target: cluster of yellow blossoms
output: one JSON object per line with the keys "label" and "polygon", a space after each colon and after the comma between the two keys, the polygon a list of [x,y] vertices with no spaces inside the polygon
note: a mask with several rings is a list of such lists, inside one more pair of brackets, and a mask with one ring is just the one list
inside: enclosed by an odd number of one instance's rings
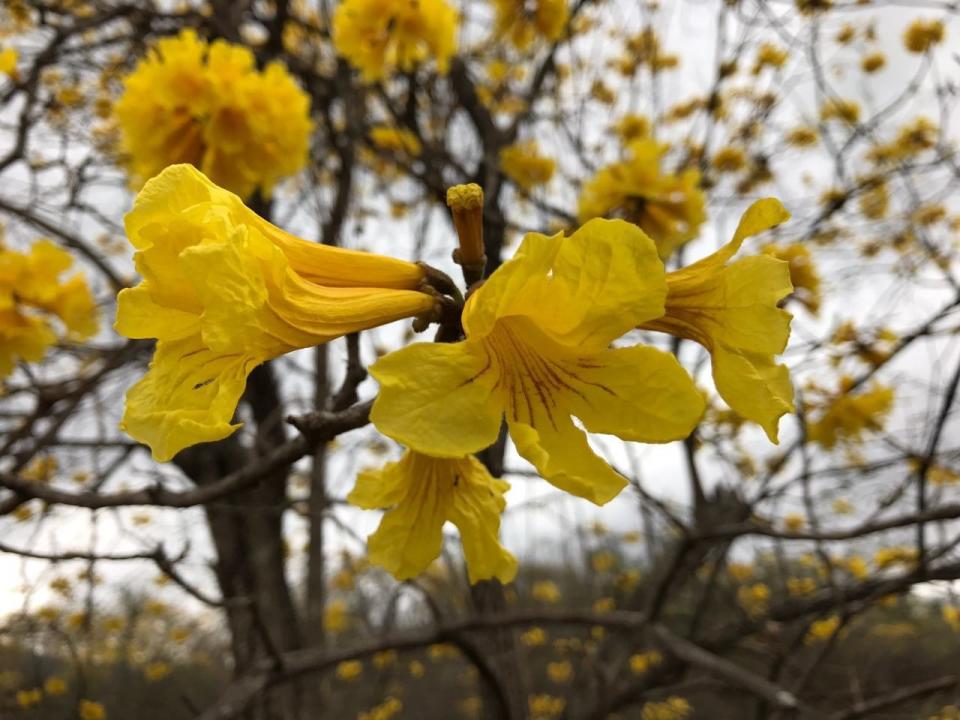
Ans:
{"label": "cluster of yellow blossoms", "polygon": [[390,76],[394,71],[409,72],[432,57],[439,73],[445,74],[456,48],[456,37],[459,21],[457,11],[444,0],[345,0],[337,7],[333,20],[333,44],[339,54],[362,73],[363,79],[368,82],[375,82]]}
{"label": "cluster of yellow blossoms", "polygon": [[257,188],[268,195],[278,181],[299,171],[306,163],[312,126],[309,116],[310,100],[280,63],[271,63],[262,71],[257,70],[251,50],[219,40],[209,45],[191,30],[183,30],[178,37],[163,38],[124,81],[124,93],[113,108],[121,131],[121,152],[134,184],[138,186],[173,163],[192,163],[220,185],[246,198]]}
{"label": "cluster of yellow blossoms", "polygon": [[519,0],[493,0],[496,12],[495,35],[500,38],[507,37],[517,49],[524,50],[531,46],[538,38],[554,43],[562,37],[569,18],[568,0],[534,0],[530,3]]}
{"label": "cluster of yellow blossoms", "polygon": [[55,318],[64,331],[65,338],[72,340],[84,340],[96,333],[98,325],[94,300],[83,274],[77,273],[65,279],[60,278],[73,264],[72,256],[48,240],[40,240],[34,244],[27,254],[4,248],[0,243],[0,379],[11,373],[18,360],[36,362],[41,360],[49,347],[58,341],[58,333],[51,321]]}
{"label": "cluster of yellow blossoms", "polygon": [[627,158],[602,168],[585,184],[581,195],[578,214],[581,222],[598,217],[618,217],[636,224],[655,241],[661,259],[666,259],[677,248],[697,235],[699,228],[706,219],[704,195],[699,188],[700,176],[696,170],[686,170],[678,176],[661,172],[660,161],[667,147],[650,138],[642,138],[629,145]]}
{"label": "cluster of yellow blossoms", "polygon": [[[517,253],[471,293],[462,311],[463,341],[413,344],[383,357],[369,369],[381,387],[370,416],[378,430],[409,448],[400,461],[360,475],[350,500],[361,507],[389,509],[370,541],[370,558],[402,579],[421,573],[441,551],[443,525],[449,520],[460,528],[471,581],[494,577],[508,582],[516,573],[516,561],[497,541],[506,483],[493,477],[473,455],[496,442],[504,418],[518,452],[556,487],[601,505],[621,492],[627,481],[593,451],[574,417],[589,431],[641,442],[667,442],[687,437],[703,415],[705,399],[673,355],[642,344],[616,348],[611,344],[639,327],[698,341],[711,352],[716,388],[736,412],[760,424],[775,442],[779,417],[792,410],[792,389],[786,368],[773,360],[787,344],[790,316],[777,305],[792,290],[787,263],[766,255],[733,260],[744,239],[783,222],[788,216],[778,201],[767,198],[748,208],[731,242],[703,260],[668,275],[653,241],[638,227],[622,220],[592,219],[570,236],[527,234]],[[187,445],[223,438],[239,427],[231,421],[248,375],[256,365],[294,349],[316,345],[345,334],[435,310],[436,293],[423,292],[424,268],[399,260],[309,243],[289,235],[250,212],[237,197],[217,187],[189,165],[172,166],[146,184],[125,222],[142,283],[120,293],[116,330],[129,337],[159,339],[149,373],[129,391],[122,426],[164,462]],[[480,215],[482,206],[474,202],[462,213]]]}

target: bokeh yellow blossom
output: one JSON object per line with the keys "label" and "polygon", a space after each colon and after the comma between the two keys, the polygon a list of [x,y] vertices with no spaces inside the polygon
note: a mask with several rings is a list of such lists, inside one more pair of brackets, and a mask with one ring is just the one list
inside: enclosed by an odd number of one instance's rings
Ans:
{"label": "bokeh yellow blossom", "polygon": [[0,379],[10,374],[18,361],[39,362],[44,356],[48,348],[60,339],[83,341],[97,332],[99,322],[95,302],[84,275],[78,272],[65,278],[61,277],[74,265],[72,256],[47,239],[34,242],[28,253],[18,252],[0,245]]}
{"label": "bokeh yellow blossom", "polygon": [[434,59],[438,73],[446,74],[450,60],[456,50],[456,39],[459,20],[457,11],[444,0],[345,0],[338,5],[333,18],[333,44],[339,54],[360,71],[365,81],[374,82],[390,77],[395,71],[410,72],[430,58]]}
{"label": "bokeh yellow blossom", "polygon": [[661,158],[667,147],[647,137],[629,145],[627,159],[602,167],[583,187],[580,199],[578,215],[581,222],[597,217],[621,218],[639,225],[655,242],[661,258],[668,258],[676,248],[693,238],[706,218],[704,193],[699,189],[700,176],[696,170],[686,170],[678,176],[661,172]]}
{"label": "bokeh yellow blossom", "polygon": [[191,30],[184,30],[179,36],[162,39],[124,80],[124,92],[113,109],[120,126],[122,159],[131,176],[132,185],[138,186],[173,163],[190,163],[208,175],[215,183],[247,198],[256,188],[269,195],[276,182],[299,171],[306,164],[312,123],[309,117],[310,101],[281,63],[271,63],[259,72],[251,50],[219,40],[209,45]]}

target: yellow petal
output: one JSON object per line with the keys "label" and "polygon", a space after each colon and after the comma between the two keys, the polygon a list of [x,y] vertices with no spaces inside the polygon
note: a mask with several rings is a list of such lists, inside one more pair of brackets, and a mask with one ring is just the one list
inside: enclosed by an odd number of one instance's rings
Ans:
{"label": "yellow petal", "polygon": [[677,271],[677,275],[689,273],[698,273],[708,269],[713,266],[723,265],[737,253],[746,238],[759,234],[784,222],[790,218],[790,214],[777,199],[772,197],[758,200],[751,205],[742,216],[737,228],[731,241],[712,254],[701,260]]}
{"label": "yellow petal", "polygon": [[146,183],[138,195],[133,208],[124,218],[128,239],[139,250],[150,248],[161,238],[174,238],[184,230],[174,227],[186,223],[201,237],[207,226],[246,226],[256,229],[287,256],[293,270],[309,281],[331,287],[369,287],[415,289],[424,277],[423,270],[416,264],[394,258],[305,241],[286,232],[266,221],[244,205],[240,198],[213,183],[190,164],[171,165]]}
{"label": "yellow petal", "polygon": [[627,484],[627,480],[614,470],[590,448],[584,433],[573,424],[569,417],[561,416],[555,418],[555,426],[544,422],[536,428],[515,421],[509,424],[509,431],[519,454],[533,464],[542,477],[560,489],[588,500],[598,505],[602,505],[614,498]]}
{"label": "yellow petal", "polygon": [[569,237],[528,234],[514,257],[498,269],[470,299],[464,313],[464,326],[469,338],[480,338],[489,333],[499,317],[524,316],[554,341],[583,352],[598,351],[637,325],[662,315],[666,289],[664,270],[653,243],[637,226],[618,220],[595,219],[588,222]]}
{"label": "yellow petal", "polygon": [[235,409],[244,390],[246,377],[262,360],[238,352],[234,354],[217,354],[206,348],[198,335],[170,341],[159,341],[147,374],[126,393],[126,405],[121,428],[137,440],[151,447],[154,459],[159,462],[169,461],[180,450],[194,444],[222,439],[234,432],[241,424],[231,424]]}
{"label": "yellow petal", "polygon": [[500,517],[506,506],[503,495],[509,488],[509,483],[492,477],[483,464],[472,456],[462,461],[458,469],[462,471],[461,480],[454,486],[453,503],[450,513],[450,519],[457,527],[460,533],[467,565],[469,581],[473,584],[481,580],[496,578],[503,583],[510,583],[516,575],[518,565],[515,557],[500,545],[498,533],[500,525]]}
{"label": "yellow petal", "polygon": [[687,437],[699,421],[704,409],[704,401],[687,372],[671,354],[650,347],[637,346],[628,348],[608,350],[581,362],[577,377],[568,381],[577,392],[570,394],[570,408],[590,432],[611,434],[626,440],[645,442],[669,442]]}
{"label": "yellow petal", "polygon": [[787,366],[775,364],[770,354],[761,354],[733,350],[720,345],[712,352],[712,364],[714,381],[720,395],[736,413],[761,425],[771,442],[778,443],[778,421],[782,415],[793,412],[793,390]]}
{"label": "yellow petal", "polygon": [[198,313],[185,312],[156,302],[152,294],[153,285],[145,281],[136,287],[122,290],[117,296],[117,312],[114,327],[118,333],[126,337],[136,339],[156,338],[172,340],[196,334],[200,327],[200,318]]}
{"label": "yellow petal", "polygon": [[487,447],[495,441],[501,424],[502,404],[493,389],[498,379],[491,365],[491,360],[482,348],[467,341],[454,344],[421,343],[413,344],[385,356],[369,368],[370,373],[380,384],[380,390],[371,413],[371,420],[380,432],[420,452],[440,457],[460,457]]}

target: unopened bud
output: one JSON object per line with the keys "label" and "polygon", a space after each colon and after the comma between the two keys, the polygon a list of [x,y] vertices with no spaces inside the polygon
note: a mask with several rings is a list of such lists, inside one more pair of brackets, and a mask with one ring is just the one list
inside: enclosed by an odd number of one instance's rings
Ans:
{"label": "unopened bud", "polygon": [[468,285],[482,279],[486,263],[483,239],[483,190],[479,185],[471,183],[458,185],[448,188],[446,201],[451,210],[455,227],[459,238],[459,250],[454,253],[454,260],[461,265]]}

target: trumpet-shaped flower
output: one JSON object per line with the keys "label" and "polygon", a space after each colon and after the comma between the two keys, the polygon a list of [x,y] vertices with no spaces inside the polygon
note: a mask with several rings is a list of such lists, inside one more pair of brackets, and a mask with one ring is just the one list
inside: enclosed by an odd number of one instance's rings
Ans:
{"label": "trumpet-shaped flower", "polygon": [[515,47],[521,50],[528,48],[539,37],[551,42],[555,42],[561,38],[569,18],[568,0],[535,0],[531,3],[520,0],[495,0],[496,15],[495,30],[497,37],[508,37]]}
{"label": "trumpet-shaped flower", "polygon": [[293,350],[319,344],[340,336],[432,310],[434,299],[415,290],[423,271],[416,265],[380,256],[309,243],[280,230],[245,208],[239,198],[217,187],[190,165],[172,166],[145,185],[125,221],[128,238],[137,250],[134,262],[144,281],[119,294],[116,329],[129,338],[155,338],[159,340],[148,374],[128,391],[122,427],[133,437],[150,446],[157,461],[166,461],[188,445],[225,438],[240,426],[231,422],[248,374],[261,363]]}
{"label": "trumpet-shaped flower", "polygon": [[68,337],[77,340],[84,340],[96,333],[98,326],[96,306],[84,276],[78,273],[64,280],[59,279],[73,264],[72,256],[48,240],[40,240],[33,245],[28,253],[22,253],[0,247],[0,379],[11,373],[17,360],[37,362],[43,358],[48,347],[57,341],[58,335],[50,321],[56,318]]}
{"label": "trumpet-shaped flower", "polygon": [[417,451],[440,457],[461,457],[491,445],[497,437],[504,414],[518,452],[535,466],[542,476],[561,489],[603,505],[619,493],[626,481],[590,449],[585,433],[571,419],[575,415],[589,431],[645,442],[666,442],[687,436],[703,413],[703,399],[674,357],[648,346],[611,349],[609,344],[636,326],[662,315],[666,287],[663,268],[651,239],[629,222],[595,219],[569,237],[528,234],[513,258],[501,266],[468,300],[462,317],[466,340],[451,344],[413,344],[382,358],[369,369],[382,386],[370,416],[380,431]]}
{"label": "trumpet-shaped flower", "polygon": [[696,341],[710,351],[714,381],[721,396],[736,413],[761,425],[772,442],[777,442],[779,417],[793,410],[793,390],[787,368],[774,362],[774,356],[783,352],[789,339],[791,315],[778,307],[778,303],[792,292],[789,264],[768,255],[753,256],[730,262],[746,238],[764,231],[789,219],[789,214],[776,199],[768,198],[755,202],[744,214],[732,240],[715,253],[691,265],[667,275],[666,313],[642,326]]}
{"label": "trumpet-shaped flower", "polygon": [[639,225],[655,242],[661,258],[666,259],[675,249],[696,236],[699,227],[706,220],[704,195],[698,186],[700,177],[696,170],[688,170],[679,175],[663,174],[660,168],[660,159],[667,148],[650,138],[644,138],[629,145],[629,158],[602,168],[583,188],[579,206],[579,218],[581,222],[596,217],[619,217]]}
{"label": "trumpet-shaped flower", "polygon": [[333,21],[333,42],[336,49],[351,65],[360,70],[365,81],[375,82],[389,76],[395,71],[409,72],[429,58],[433,57],[439,73],[446,74],[450,59],[456,50],[456,36],[459,20],[457,11],[444,0],[345,0],[337,7]]}
{"label": "trumpet-shaped flower", "polygon": [[124,80],[124,93],[113,108],[121,130],[121,145],[126,165],[136,186],[173,163],[192,163],[219,184],[247,198],[257,187],[269,194],[278,181],[301,170],[306,161],[312,124],[309,118],[310,101],[283,66],[275,62],[258,72],[251,50],[219,40],[209,46],[191,30],[184,30],[177,38],[163,38]]}
{"label": "trumpet-shaped flower", "polygon": [[387,509],[378,529],[367,539],[370,560],[386,569],[401,581],[421,574],[441,552],[443,526],[449,520],[460,530],[470,583],[495,577],[505,583],[512,580],[517,570],[517,560],[497,541],[501,514],[506,505],[503,495],[509,488],[508,482],[493,477],[475,457],[439,458],[408,450],[398,462],[389,463],[380,469],[361,472],[347,501],[365,509]]}

